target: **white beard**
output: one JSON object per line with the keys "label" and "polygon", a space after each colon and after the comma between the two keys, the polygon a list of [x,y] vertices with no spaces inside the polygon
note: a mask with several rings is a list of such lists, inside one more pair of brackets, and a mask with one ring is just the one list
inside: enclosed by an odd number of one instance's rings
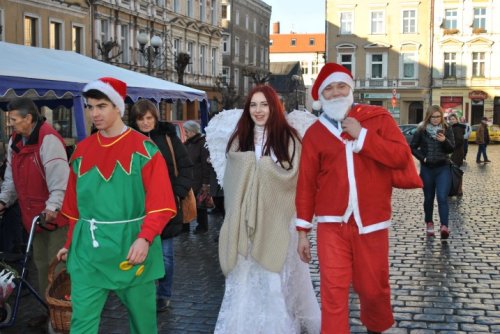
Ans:
{"label": "white beard", "polygon": [[322,106],[322,110],[325,112],[328,117],[337,121],[342,121],[345,117],[347,112],[353,103],[353,94],[352,89],[348,96],[327,100],[320,94],[319,98]]}

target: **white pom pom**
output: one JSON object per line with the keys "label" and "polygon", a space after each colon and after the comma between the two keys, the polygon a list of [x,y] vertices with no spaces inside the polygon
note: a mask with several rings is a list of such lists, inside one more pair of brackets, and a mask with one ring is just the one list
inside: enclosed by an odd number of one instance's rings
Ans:
{"label": "white pom pom", "polygon": [[321,102],[318,100],[317,100],[313,102],[312,105],[313,110],[320,110],[322,106]]}

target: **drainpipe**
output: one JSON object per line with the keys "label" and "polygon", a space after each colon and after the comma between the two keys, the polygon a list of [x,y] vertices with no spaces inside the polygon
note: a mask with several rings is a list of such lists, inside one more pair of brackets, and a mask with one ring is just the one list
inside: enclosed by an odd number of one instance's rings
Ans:
{"label": "drainpipe", "polygon": [[[432,105],[432,101],[433,79],[433,70],[434,64],[433,66],[434,36],[434,0],[431,0],[430,5],[431,5],[430,18],[431,16],[430,29],[430,46],[429,65],[429,69],[430,73],[429,78],[429,105]],[[425,113],[425,108],[424,111]]]}

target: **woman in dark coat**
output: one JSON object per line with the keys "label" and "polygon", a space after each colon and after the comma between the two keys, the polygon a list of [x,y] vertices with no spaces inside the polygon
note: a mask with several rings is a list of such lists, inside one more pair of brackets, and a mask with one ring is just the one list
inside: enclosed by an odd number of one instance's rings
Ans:
{"label": "woman in dark coat", "polygon": [[456,114],[452,114],[447,117],[450,124],[453,132],[455,143],[454,150],[451,156],[452,162],[459,166],[462,166],[464,158],[464,137],[466,128],[464,124],[460,124],[458,118]]}
{"label": "woman in dark coat", "polygon": [[[193,190],[196,195],[202,191],[210,193],[210,180],[211,166],[209,160],[209,152],[205,145],[206,141],[205,136],[201,134],[199,122],[191,120],[183,124],[187,139],[185,143],[187,149],[190,157],[194,165],[193,173],[194,179]],[[194,232],[195,234],[208,232],[208,217],[206,208],[197,208],[197,222],[198,224]]]}
{"label": "woman in dark coat", "polygon": [[[158,281],[157,296],[157,311],[164,311],[169,307],[172,291],[174,264],[174,258],[173,237],[182,232],[183,224],[181,207],[178,202],[187,195],[192,186],[193,178],[193,165],[186,149],[179,138],[177,137],[175,128],[171,123],[165,122],[159,122],[158,111],[155,105],[151,101],[143,99],[135,103],[131,109],[130,126],[147,136],[157,145],[165,160],[167,165],[173,192],[176,198],[178,212],[176,216],[168,223],[161,236],[162,240],[163,257],[164,261],[166,274],[164,278]],[[176,177],[173,157],[167,140],[167,135],[170,140],[175,158],[178,174]]]}

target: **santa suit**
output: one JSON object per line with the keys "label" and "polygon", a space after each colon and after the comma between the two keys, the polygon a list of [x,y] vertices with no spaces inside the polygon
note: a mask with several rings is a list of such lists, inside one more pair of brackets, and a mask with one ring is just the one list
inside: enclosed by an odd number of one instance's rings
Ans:
{"label": "santa suit", "polygon": [[348,116],[360,120],[362,129],[356,141],[345,134],[324,115],[308,129],[303,140],[303,150],[301,158],[296,199],[298,229],[309,230],[312,226],[311,221],[315,215],[318,222],[318,254],[320,266],[322,310],[322,333],[349,333],[348,306],[349,288],[351,281],[361,301],[361,322],[372,331],[382,331],[391,327],[394,321],[390,301],[388,257],[388,228],[391,223],[392,170],[405,168],[408,163],[408,146],[391,115],[381,107],[362,105],[354,105]]}

